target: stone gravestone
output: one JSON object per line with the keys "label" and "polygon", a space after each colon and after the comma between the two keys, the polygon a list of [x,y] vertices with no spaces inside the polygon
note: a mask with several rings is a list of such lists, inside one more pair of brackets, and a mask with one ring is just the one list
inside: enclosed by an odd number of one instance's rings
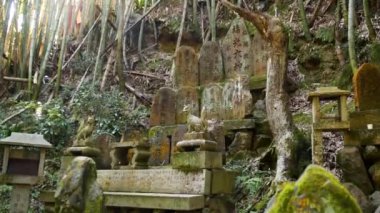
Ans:
{"label": "stone gravestone", "polygon": [[209,42],[204,43],[200,51],[199,62],[199,71],[200,85],[206,85],[210,83],[217,83],[222,81],[224,77],[223,68],[223,62],[221,50],[217,42],[213,42],[209,41]]}
{"label": "stone gravestone", "polygon": [[270,47],[267,41],[265,41],[259,33],[256,33],[252,41],[251,49],[251,53],[255,53],[250,55],[251,59],[251,65],[250,63],[251,69],[250,74],[256,76],[265,76],[266,78],[267,67],[267,63],[269,56],[269,51]]}
{"label": "stone gravestone", "polygon": [[170,135],[172,135],[168,132],[168,128],[160,126],[155,126],[149,130],[149,134],[150,152],[151,156],[150,156],[148,164],[152,166],[156,166],[165,165],[170,163],[171,139]]}
{"label": "stone gravestone", "polygon": [[249,91],[244,89],[242,81],[239,79],[235,80],[231,80],[226,83],[223,89],[223,93],[222,95],[223,99],[223,103],[224,115],[223,119],[242,119],[248,115],[252,113],[253,105],[252,100],[252,96]]}
{"label": "stone gravestone", "polygon": [[172,89],[167,87],[163,87],[158,90],[158,91],[153,100],[152,109],[150,117],[150,126],[165,125],[174,125],[175,123],[175,116],[176,96],[176,92]]}
{"label": "stone gravestone", "polygon": [[223,41],[222,49],[226,78],[235,78],[242,75],[247,76],[249,75],[250,63],[250,58],[251,40],[243,19],[242,18],[238,18],[233,21],[232,25],[229,30]]}
{"label": "stone gravestone", "polygon": [[202,93],[201,108],[201,112],[206,120],[216,119],[220,119],[223,118],[224,111],[222,106],[223,102],[223,88],[221,85],[217,84],[213,84],[206,87],[205,87]]}
{"label": "stone gravestone", "polygon": [[355,94],[356,106],[359,111],[369,110],[376,109],[380,109],[380,88],[379,84],[380,80],[380,70],[378,66],[371,64],[363,64],[358,70],[353,79],[354,86],[355,90]]}
{"label": "stone gravestone", "polygon": [[190,106],[191,112],[192,115],[199,116],[200,112],[200,104],[199,106],[200,99],[197,87],[183,87],[179,89],[178,89],[177,93],[176,104],[176,123],[179,124],[183,124],[187,122],[187,116],[185,112],[183,110],[185,106],[185,105]]}
{"label": "stone gravestone", "polygon": [[198,59],[198,57],[193,48],[188,46],[181,46],[177,51],[175,57],[175,67],[173,79],[174,81],[174,85],[176,88],[185,87],[195,87],[199,85]]}

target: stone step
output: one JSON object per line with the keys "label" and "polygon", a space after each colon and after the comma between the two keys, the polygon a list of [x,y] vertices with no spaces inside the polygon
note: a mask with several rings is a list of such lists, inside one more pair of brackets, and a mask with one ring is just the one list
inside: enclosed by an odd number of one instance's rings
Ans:
{"label": "stone step", "polygon": [[122,207],[137,208],[154,209],[177,210],[185,210],[183,211],[191,210],[195,210],[204,208],[205,204],[205,196],[201,195],[183,194],[175,194],[153,193],[138,193],[116,192],[104,192],[105,200],[105,205],[108,207]]}

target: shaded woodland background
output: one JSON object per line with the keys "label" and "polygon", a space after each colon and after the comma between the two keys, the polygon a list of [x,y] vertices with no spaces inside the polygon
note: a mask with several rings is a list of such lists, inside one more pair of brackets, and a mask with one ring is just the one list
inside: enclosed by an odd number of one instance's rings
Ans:
{"label": "shaded woodland background", "polygon": [[[224,36],[236,14],[221,6],[220,1],[176,0],[64,0],[3,0],[0,5],[0,137],[6,137],[12,132],[39,132],[56,147],[47,160],[46,181],[34,189],[32,198],[34,208],[42,211],[40,205],[35,199],[41,189],[54,188],[58,180],[59,161],[63,148],[70,145],[79,121],[90,114],[95,114],[97,121],[96,134],[117,140],[125,128],[146,127],[152,98],[159,87],[171,85],[172,57],[179,45],[187,45],[199,49],[204,41],[218,40]],[[311,117],[306,93],[318,86],[335,85],[350,90],[352,76],[360,64],[365,62],[380,63],[379,33],[380,29],[380,6],[377,0],[240,0],[233,3],[250,10],[258,10],[280,18],[286,28],[289,39],[288,54],[288,77],[293,83],[287,90],[291,94],[290,107],[296,126],[309,136]],[[251,155],[240,154],[227,163],[230,168],[241,171],[235,198],[242,213],[263,208],[268,200],[268,186],[273,177],[273,171],[256,165]],[[342,143],[340,134],[325,135],[331,143],[325,152],[331,153],[325,166],[340,176],[334,160],[336,151]],[[1,199],[9,199],[9,186],[0,186]],[[258,31],[247,21],[248,29],[253,37]],[[3,205],[4,212],[10,206]],[[326,111],[335,109],[325,107]]]}

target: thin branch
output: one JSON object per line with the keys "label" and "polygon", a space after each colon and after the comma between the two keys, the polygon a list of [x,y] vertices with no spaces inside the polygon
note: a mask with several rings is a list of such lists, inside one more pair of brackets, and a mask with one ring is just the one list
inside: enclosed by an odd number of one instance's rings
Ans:
{"label": "thin branch", "polygon": [[[140,22],[158,6],[161,1],[162,0],[157,1],[145,14],[144,14],[132,25],[127,29],[126,30],[124,33],[123,37],[125,37],[129,31],[133,28]],[[117,39],[114,40],[106,47],[101,55],[101,57],[105,55],[113,46],[116,43]]]}
{"label": "thin branch", "polygon": [[180,46],[183,32],[185,21],[186,16],[187,4],[187,0],[184,0],[183,6],[182,17],[181,23],[180,26],[180,30],[178,36],[175,52],[177,51]]}
{"label": "thin branch", "polygon": [[10,116],[1,121],[0,125],[2,125],[10,120],[15,117],[19,115],[28,109],[29,108],[24,108],[20,110],[14,114],[13,114]]}
{"label": "thin branch", "polygon": [[133,71],[127,71],[128,74],[137,75],[151,78],[165,81],[165,79],[154,75],[144,73]]}

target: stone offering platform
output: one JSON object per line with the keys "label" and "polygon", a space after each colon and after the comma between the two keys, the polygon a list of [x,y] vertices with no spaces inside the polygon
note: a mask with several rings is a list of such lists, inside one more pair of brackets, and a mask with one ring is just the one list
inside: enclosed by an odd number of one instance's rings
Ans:
{"label": "stone offering platform", "polygon": [[184,171],[168,168],[154,168],[147,170],[98,170],[98,174],[97,181],[101,186],[104,192],[106,207],[121,207],[150,209],[183,210],[187,211],[205,208],[207,198],[212,195],[221,194],[229,194],[233,193],[234,187],[235,172],[222,170],[211,170],[205,169],[193,171]]}
{"label": "stone offering platform", "polygon": [[[127,170],[97,170],[97,181],[100,185],[103,191],[106,207],[121,207],[151,209],[159,209],[185,211],[195,210],[205,208],[206,200],[211,196],[219,194],[229,194],[233,193],[234,187],[234,180],[236,176],[236,172],[216,169],[205,169],[193,171],[184,171],[163,167],[158,168],[144,169],[137,170],[135,169]],[[39,199],[46,204],[54,205],[54,192],[45,192],[40,195]]]}

